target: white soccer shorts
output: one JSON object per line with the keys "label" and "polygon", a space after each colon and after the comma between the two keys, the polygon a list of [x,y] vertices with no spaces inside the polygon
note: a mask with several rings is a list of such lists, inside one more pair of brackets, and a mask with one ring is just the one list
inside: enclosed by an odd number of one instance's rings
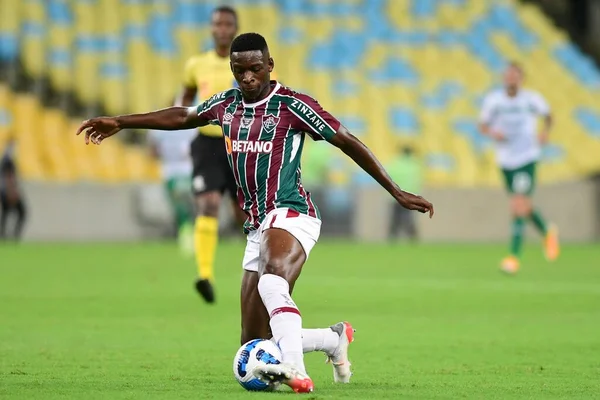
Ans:
{"label": "white soccer shorts", "polygon": [[299,242],[303,248],[307,259],[312,249],[318,240],[320,234],[321,224],[321,220],[286,208],[280,208],[272,211],[268,214],[258,229],[250,232],[247,236],[247,244],[244,255],[242,265],[245,270],[258,272],[260,252],[260,244],[263,232],[267,229],[273,228],[277,228],[285,230],[295,237]]}

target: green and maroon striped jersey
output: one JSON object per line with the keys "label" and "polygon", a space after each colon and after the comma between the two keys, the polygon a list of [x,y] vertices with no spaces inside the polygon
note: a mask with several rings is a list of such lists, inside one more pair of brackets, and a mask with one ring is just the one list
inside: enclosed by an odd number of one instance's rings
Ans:
{"label": "green and maroon striped jersey", "polygon": [[238,187],[237,194],[239,204],[248,216],[245,226],[245,232],[257,229],[269,212],[277,208],[290,208],[300,213],[319,218],[318,209],[301,183],[301,155],[306,133],[314,140],[327,140],[334,136],[341,123],[322,108],[317,101],[307,95],[299,93],[272,81],[272,89],[268,97],[256,103],[248,104],[243,101],[240,89],[234,88],[215,95],[197,107],[198,115],[212,124],[220,125],[223,131],[227,155]]}

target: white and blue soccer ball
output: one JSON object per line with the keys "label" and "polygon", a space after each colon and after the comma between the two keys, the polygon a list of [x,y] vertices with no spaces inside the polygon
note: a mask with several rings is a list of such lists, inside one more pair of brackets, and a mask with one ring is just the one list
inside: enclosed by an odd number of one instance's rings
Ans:
{"label": "white and blue soccer ball", "polygon": [[255,367],[261,364],[280,364],[282,361],[282,355],[278,346],[270,340],[254,339],[242,345],[235,355],[233,363],[233,368],[234,376],[241,386],[250,391],[258,391],[273,390],[277,388],[272,385],[269,385],[256,377],[252,372]]}

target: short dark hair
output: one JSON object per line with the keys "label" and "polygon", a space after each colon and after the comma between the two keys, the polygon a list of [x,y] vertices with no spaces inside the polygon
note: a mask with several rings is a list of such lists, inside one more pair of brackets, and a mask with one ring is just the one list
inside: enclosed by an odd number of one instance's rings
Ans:
{"label": "short dark hair", "polygon": [[227,13],[231,14],[234,17],[236,26],[238,25],[238,16],[236,11],[233,7],[225,5],[223,5],[215,8],[212,12],[212,14],[215,14],[220,12]]}
{"label": "short dark hair", "polygon": [[264,51],[268,50],[268,46],[266,41],[264,37],[257,33],[245,33],[236,37],[233,41],[230,48],[230,53],[238,52],[253,51]]}

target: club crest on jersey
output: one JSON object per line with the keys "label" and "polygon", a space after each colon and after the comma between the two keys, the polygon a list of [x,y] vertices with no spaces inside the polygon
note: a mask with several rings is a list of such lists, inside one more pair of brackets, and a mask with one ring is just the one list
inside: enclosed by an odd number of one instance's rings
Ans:
{"label": "club crest on jersey", "polygon": [[222,124],[225,125],[230,125],[233,119],[233,115],[230,113],[226,113],[225,115],[224,113]]}
{"label": "club crest on jersey", "polygon": [[272,132],[280,121],[280,118],[272,115],[263,115],[262,118],[262,124],[265,131],[266,132]]}

